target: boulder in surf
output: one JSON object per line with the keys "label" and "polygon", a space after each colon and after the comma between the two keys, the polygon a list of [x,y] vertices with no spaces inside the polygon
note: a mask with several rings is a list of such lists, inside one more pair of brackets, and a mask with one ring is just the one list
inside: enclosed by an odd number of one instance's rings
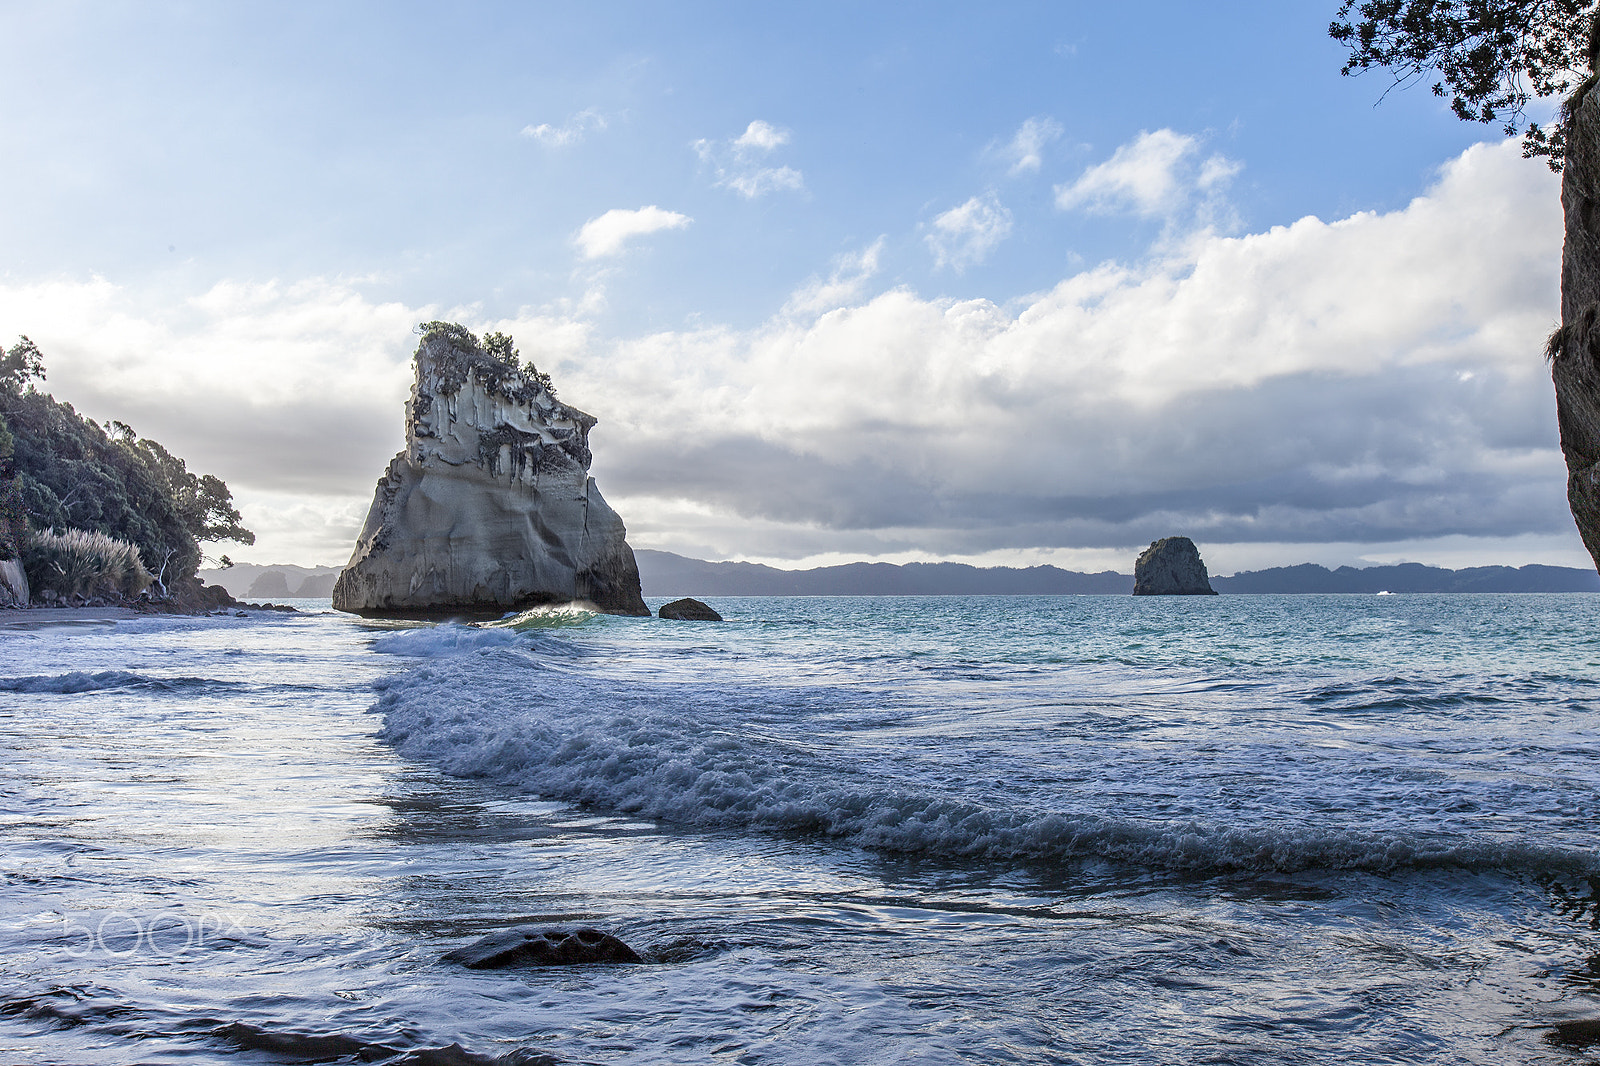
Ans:
{"label": "boulder in surf", "polygon": [[659,618],[674,620],[709,621],[724,621],[721,615],[708,605],[701,601],[691,598],[682,598],[663,605],[657,612]]}

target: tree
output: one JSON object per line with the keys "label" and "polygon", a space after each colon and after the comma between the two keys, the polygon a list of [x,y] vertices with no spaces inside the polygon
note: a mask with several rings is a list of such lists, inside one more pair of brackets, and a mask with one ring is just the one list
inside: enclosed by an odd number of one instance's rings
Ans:
{"label": "tree", "polygon": [[[154,441],[139,438],[129,425],[113,421],[103,427],[28,384],[45,376],[41,355],[25,337],[0,359],[0,417],[5,424],[11,455],[0,458],[0,538],[15,552],[27,527],[84,530],[135,543],[147,568],[168,583],[189,579],[201,561],[199,542],[226,539],[253,544],[254,534],[244,528],[227,486],[220,478],[188,472],[185,462]],[[8,546],[0,542],[0,559]]]}
{"label": "tree", "polygon": [[255,535],[241,525],[242,516],[233,505],[231,492],[222,480],[212,475],[196,475],[188,471],[184,460],[173,455],[157,442],[149,439],[137,439],[130,427],[116,422],[128,435],[117,439],[117,443],[139,455],[160,475],[187,531],[198,542],[230,540],[249,545],[254,543]]}
{"label": "tree", "polygon": [[45,375],[41,352],[27,336],[23,335],[9,350],[0,351],[0,389],[18,393],[32,379],[44,379]]}
{"label": "tree", "polygon": [[1500,124],[1507,137],[1522,132],[1524,157],[1544,157],[1552,170],[1561,171],[1567,154],[1565,120],[1549,128],[1527,121],[1525,111],[1532,100],[1568,94],[1568,109],[1594,81],[1594,74],[1584,74],[1596,49],[1597,0],[1343,0],[1328,32],[1351,50],[1340,73],[1350,77],[1378,67],[1392,71],[1395,85],[1409,85],[1431,73],[1439,78],[1430,88],[1436,96],[1450,96],[1452,110],[1461,120]]}

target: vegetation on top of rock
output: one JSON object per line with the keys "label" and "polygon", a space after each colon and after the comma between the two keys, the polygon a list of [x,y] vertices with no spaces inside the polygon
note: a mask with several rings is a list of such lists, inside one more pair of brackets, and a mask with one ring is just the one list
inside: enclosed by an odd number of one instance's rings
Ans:
{"label": "vegetation on top of rock", "polygon": [[136,545],[143,566],[162,588],[190,580],[201,562],[200,542],[226,539],[251,544],[255,536],[243,526],[227,485],[218,477],[190,473],[184,461],[117,421],[101,426],[34,387],[32,381],[46,376],[39,350],[25,337],[0,359],[0,558],[16,557],[30,541],[30,531],[80,530]]}
{"label": "vegetation on top of rock", "polygon": [[520,355],[511,336],[500,332],[486,334],[481,343],[476,335],[459,324],[441,321],[420,323],[416,330],[424,343],[436,339],[444,339],[449,343],[450,356],[440,361],[441,384],[446,395],[453,395],[464,384],[469,373],[474,373],[487,392],[520,404],[527,404],[542,392],[554,403],[556,391],[549,375],[539,370],[532,361],[520,362]]}
{"label": "vegetation on top of rock", "polygon": [[[1441,79],[1430,87],[1435,96],[1450,96],[1452,110],[1464,121],[1500,122],[1505,136],[1515,136],[1521,129],[1529,102],[1570,92],[1564,111],[1567,118],[1595,79],[1581,72],[1593,68],[1600,30],[1594,0],[1343,0],[1328,33],[1351,50],[1340,73],[1349,76],[1377,67],[1390,69],[1398,86],[1413,83],[1431,71]],[[1530,122],[1523,133],[1524,157],[1545,157],[1550,168],[1559,172],[1565,163],[1567,130],[1565,120],[1550,129]]]}

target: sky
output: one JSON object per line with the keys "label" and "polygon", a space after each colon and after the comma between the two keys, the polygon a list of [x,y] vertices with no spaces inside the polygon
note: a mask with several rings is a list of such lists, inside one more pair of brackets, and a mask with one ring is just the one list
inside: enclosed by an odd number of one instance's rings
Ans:
{"label": "sky", "polygon": [[44,351],[50,393],[97,420],[119,419],[228,483],[257,544],[208,546],[239,561],[336,566],[348,558],[380,473],[400,448],[416,323],[440,318],[511,333],[570,403],[597,416],[592,473],[637,547],[795,567],[873,558],[1123,570],[1153,538],[1190,535],[1215,574],[1287,564],[1591,565],[1569,517],[1543,340],[1559,320],[1560,180],[1489,126],[1461,123],[1424,84],[1392,90],[1384,73],[1341,78],[1342,49],[1326,35],[1336,0],[1251,2],[406,4],[0,3],[8,89],[0,100],[0,339],[26,334]]}

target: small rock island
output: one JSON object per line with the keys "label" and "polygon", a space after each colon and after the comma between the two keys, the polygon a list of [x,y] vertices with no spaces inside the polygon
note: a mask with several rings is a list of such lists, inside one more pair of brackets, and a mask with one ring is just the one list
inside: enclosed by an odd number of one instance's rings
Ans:
{"label": "small rock island", "polygon": [[623,521],[602,497],[588,470],[592,459],[587,437],[598,419],[557,400],[549,378],[530,363],[520,365],[510,337],[494,333],[480,340],[459,324],[425,323],[415,358],[415,378],[406,408],[406,446],[378,481],[374,500],[350,560],[331,593],[335,609],[365,615],[420,616],[513,610],[553,603],[588,601],[609,614],[647,616],[635,556],[626,541]]}
{"label": "small rock island", "polygon": [[1175,536],[1154,541],[1138,558],[1135,567],[1134,595],[1216,595],[1209,582],[1208,572],[1193,541],[1189,537]]}

